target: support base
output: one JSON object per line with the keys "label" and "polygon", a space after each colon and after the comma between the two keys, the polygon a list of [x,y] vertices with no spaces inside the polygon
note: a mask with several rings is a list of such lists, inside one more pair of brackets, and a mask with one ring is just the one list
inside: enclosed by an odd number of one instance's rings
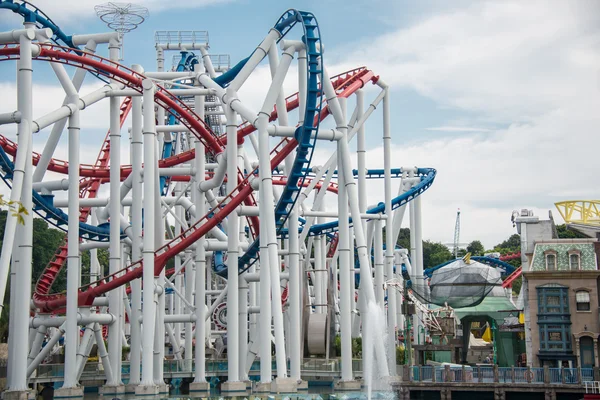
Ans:
{"label": "support base", "polygon": [[[99,388],[99,394],[108,396],[125,394],[125,385],[121,384],[122,385],[115,385],[117,386],[109,385],[105,385]],[[56,393],[55,396],[56,398]]]}
{"label": "support base", "polygon": [[308,391],[308,381],[300,380],[299,380],[297,384],[297,390],[300,391]]}
{"label": "support base", "polygon": [[190,393],[197,392],[201,392],[206,393],[210,391],[210,386],[209,382],[193,382],[189,384],[189,391]]}
{"label": "support base", "polygon": [[271,382],[266,383],[258,382],[255,386],[253,393],[270,393],[271,389]]}
{"label": "support base", "polygon": [[22,391],[20,390],[17,390],[13,391],[6,391],[2,393],[2,399],[5,400],[26,400],[31,399],[35,400],[36,396],[36,394],[34,390],[26,390]]}
{"label": "support base", "polygon": [[139,383],[131,383],[126,385],[125,386],[125,394],[135,394],[136,389],[139,385]]}
{"label": "support base", "polygon": [[238,395],[247,393],[246,384],[245,382],[224,382],[221,387],[221,394],[225,395],[229,394],[234,395]]}
{"label": "support base", "polygon": [[296,380],[291,378],[276,378],[271,384],[271,393],[277,394],[282,393],[296,393],[298,384]]}
{"label": "support base", "polygon": [[164,384],[161,384],[157,385],[158,389],[158,393],[161,394],[168,394],[169,392],[169,385],[162,383]]}
{"label": "support base", "polygon": [[340,380],[335,383],[335,390],[344,391],[354,391],[358,392],[361,391],[362,382],[358,380],[342,381]]}
{"label": "support base", "polygon": [[[57,389],[54,392],[54,399],[67,398],[83,398],[83,391],[84,393],[83,387],[76,387],[64,388],[65,387]],[[5,398],[6,400],[6,396],[5,394]]]}
{"label": "support base", "polygon": [[158,387],[155,385],[149,385],[139,384],[135,389],[135,395],[138,396],[156,396],[158,393]]}

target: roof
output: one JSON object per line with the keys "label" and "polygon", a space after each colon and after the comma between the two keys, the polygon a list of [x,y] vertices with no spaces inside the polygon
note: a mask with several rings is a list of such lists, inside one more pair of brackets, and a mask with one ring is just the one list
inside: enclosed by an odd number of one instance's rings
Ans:
{"label": "roof", "polygon": [[468,316],[487,316],[501,322],[509,315],[508,311],[513,309],[517,313],[515,305],[510,300],[510,299],[504,296],[487,296],[479,305],[472,307],[468,307],[457,309],[455,309],[455,314],[458,319],[462,319]]}

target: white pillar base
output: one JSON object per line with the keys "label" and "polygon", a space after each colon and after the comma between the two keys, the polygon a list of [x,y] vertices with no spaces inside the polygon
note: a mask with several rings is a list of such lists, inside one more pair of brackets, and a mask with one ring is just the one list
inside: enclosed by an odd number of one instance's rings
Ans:
{"label": "white pillar base", "polygon": [[299,380],[297,384],[297,391],[308,391],[308,381],[300,380]]}
{"label": "white pillar base", "polygon": [[189,384],[189,392],[192,393],[202,392],[203,393],[208,393],[210,390],[210,386],[209,382],[193,382]]}
{"label": "white pillar base", "polygon": [[133,384],[129,384],[125,385],[125,394],[135,394],[136,389],[139,385],[139,383],[131,383]]}
{"label": "white pillar base", "polygon": [[[62,388],[56,389],[54,392],[54,399],[67,398],[83,398],[83,387],[79,386],[81,387]],[[6,400],[6,396],[5,394],[5,398]]]}
{"label": "white pillar base", "polygon": [[344,391],[353,391],[360,392],[362,387],[362,381],[358,380],[352,380],[348,381],[337,381],[334,386],[335,390]]}
{"label": "white pillar base", "polygon": [[165,384],[159,384],[161,385],[157,385],[159,395],[160,394],[168,394],[169,392],[169,385]]}
{"label": "white pillar base", "polygon": [[264,383],[258,382],[255,387],[254,391],[252,392],[257,393],[270,393],[271,389],[271,382],[267,383]]}
{"label": "white pillar base", "polygon": [[234,395],[236,396],[247,393],[246,384],[245,382],[224,382],[221,387],[221,394],[224,395]]}
{"label": "white pillar base", "polygon": [[120,395],[125,394],[126,390],[125,389],[125,385],[121,384],[122,385],[111,386],[113,385],[105,385],[99,388],[99,394],[102,395]]}
{"label": "white pillar base", "polygon": [[2,393],[2,399],[5,400],[25,400],[29,399],[31,400],[35,400],[36,396],[36,391],[34,390],[28,390],[24,391],[6,391]]}
{"label": "white pillar base", "polygon": [[138,396],[156,396],[158,393],[158,387],[155,385],[147,385],[139,384],[135,389],[135,395]]}
{"label": "white pillar base", "polygon": [[277,378],[271,382],[271,393],[275,394],[284,393],[296,393],[297,391],[298,382],[294,379],[290,378]]}

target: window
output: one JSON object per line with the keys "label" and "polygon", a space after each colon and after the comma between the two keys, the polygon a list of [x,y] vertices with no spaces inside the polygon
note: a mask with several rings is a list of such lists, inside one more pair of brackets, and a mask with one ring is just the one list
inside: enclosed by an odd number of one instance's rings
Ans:
{"label": "window", "polygon": [[589,292],[581,290],[576,292],[576,297],[577,311],[589,311],[591,310],[590,303],[590,296]]}
{"label": "window", "polygon": [[[569,310],[568,297],[569,291],[568,287],[556,284],[547,284],[537,287],[538,303],[538,322],[540,342],[540,351],[545,352],[572,352],[571,333],[571,323]],[[552,257],[557,257],[553,253]]]}
{"label": "window", "polygon": [[572,270],[579,270],[581,266],[581,254],[579,250],[577,250],[573,249],[573,250],[568,251],[569,263],[569,269]]}
{"label": "window", "polygon": [[551,254],[546,254],[546,269],[549,271],[554,271],[557,269],[556,260],[556,254],[549,253]]}

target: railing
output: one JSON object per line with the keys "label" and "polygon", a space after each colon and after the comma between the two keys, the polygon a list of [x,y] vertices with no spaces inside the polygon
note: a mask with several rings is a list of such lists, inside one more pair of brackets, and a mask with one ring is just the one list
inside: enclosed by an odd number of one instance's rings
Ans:
{"label": "railing", "polygon": [[[341,361],[338,359],[330,359],[304,358],[301,364],[301,373],[308,376],[315,374],[322,376],[327,376],[338,377],[341,373]],[[163,364],[164,377],[191,376],[195,373],[195,363],[193,359],[186,359],[182,360],[165,360]],[[64,364],[42,364],[37,368],[37,372],[33,380],[40,381],[62,381],[64,377]],[[217,360],[206,360],[205,369],[207,375],[212,376],[220,376],[227,375],[228,371],[227,359],[219,359]],[[88,362],[81,376],[80,380],[89,380],[104,379],[105,375],[101,363],[95,362]],[[362,374],[362,360],[356,359],[352,361],[352,369],[355,374]],[[127,378],[130,373],[130,364],[127,360],[122,362],[121,373],[123,378]],[[256,360],[251,366],[249,371],[249,375],[258,375],[260,372],[260,361]],[[273,358],[271,367],[274,372],[276,369],[276,362]],[[289,369],[289,361],[287,367]]]}
{"label": "railing", "polygon": [[[591,382],[600,380],[600,368],[546,368],[481,366],[447,366],[398,366],[398,373],[404,381],[417,382],[423,382],[488,384],[499,383],[503,384],[564,385],[591,385]],[[339,359],[332,359],[304,358],[301,364],[301,375],[306,376],[319,376],[335,378],[339,378],[341,374],[341,363]],[[195,369],[194,359],[164,361],[164,371],[165,377],[176,377],[193,376]],[[64,377],[64,364],[43,364],[38,367],[34,381],[61,381]],[[228,372],[227,359],[206,360],[205,368],[207,376],[226,376]],[[104,380],[104,372],[100,363],[95,363],[88,362],[79,380]],[[362,376],[362,360],[355,358],[352,362],[352,369],[355,376]],[[258,375],[260,371],[260,361],[255,361],[250,368],[249,375]],[[130,375],[130,362],[123,362],[121,372],[124,379]],[[272,370],[276,371],[276,361],[272,360]]]}
{"label": "railing", "polygon": [[582,385],[586,382],[591,382],[595,380],[595,368],[534,368],[526,367],[464,366],[451,366],[404,366],[403,379],[413,382],[436,382],[457,383],[461,382],[478,383],[533,384],[553,384]]}

